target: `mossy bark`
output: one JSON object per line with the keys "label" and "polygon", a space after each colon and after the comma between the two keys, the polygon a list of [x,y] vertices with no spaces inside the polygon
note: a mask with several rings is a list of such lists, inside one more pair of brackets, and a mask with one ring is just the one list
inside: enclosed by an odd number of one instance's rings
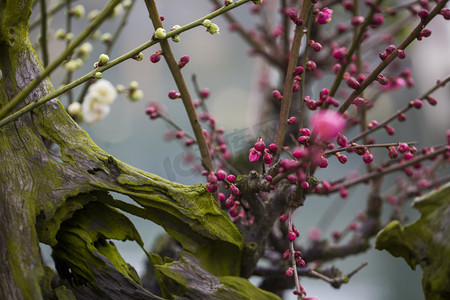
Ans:
{"label": "mossy bark", "polygon": [[[0,299],[38,299],[49,298],[72,299],[76,297],[92,296],[100,290],[108,295],[108,287],[100,287],[90,290],[77,289],[72,283],[65,283],[73,292],[62,287],[55,290],[50,289],[51,270],[42,265],[38,243],[43,242],[59,250],[61,254],[57,259],[73,271],[83,264],[90,264],[90,269],[82,269],[79,275],[83,276],[99,269],[105,264],[109,267],[101,269],[109,273],[114,280],[128,280],[129,287],[136,288],[140,283],[131,280],[126,268],[116,267],[123,264],[121,258],[115,255],[115,249],[100,242],[110,238],[122,239],[121,231],[116,231],[117,235],[107,236],[104,232],[93,239],[89,228],[77,229],[76,236],[71,238],[70,219],[89,203],[95,201],[118,207],[159,224],[181,243],[184,252],[196,257],[203,268],[215,276],[236,276],[240,274],[242,253],[244,246],[243,238],[229,218],[218,206],[202,185],[186,186],[171,182],[155,175],[139,170],[116,159],[101,150],[67,113],[57,98],[24,115],[12,123],[0,128],[0,236],[0,259],[4,267],[0,267]],[[28,27],[32,1],[2,0],[0,4],[0,109],[43,70],[28,38]],[[19,108],[52,92],[53,88],[49,80],[44,80],[19,106]],[[87,248],[96,258],[87,254],[78,256],[79,261],[70,259],[70,248],[64,247],[65,242],[74,242],[78,245],[85,243]],[[108,190],[128,195],[137,202],[139,206],[121,203],[110,196]],[[47,147],[48,143],[59,146],[60,155],[56,156]],[[140,298],[143,294],[134,297],[130,291],[129,298]],[[104,286],[112,281],[101,281]]]}

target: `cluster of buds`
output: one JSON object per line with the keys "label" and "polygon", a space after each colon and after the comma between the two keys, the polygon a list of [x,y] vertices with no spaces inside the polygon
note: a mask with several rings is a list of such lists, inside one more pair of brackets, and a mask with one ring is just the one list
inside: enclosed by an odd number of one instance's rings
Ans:
{"label": "cluster of buds", "polygon": [[137,101],[143,98],[144,94],[142,90],[140,88],[139,90],[139,85],[137,81],[131,81],[128,88],[125,92],[131,101]]}
{"label": "cluster of buds", "polygon": [[272,163],[273,159],[273,155],[275,155],[278,149],[278,148],[275,144],[271,143],[267,149],[266,146],[262,138],[260,137],[259,137],[254,145],[254,147],[249,150],[249,161],[251,162],[255,162],[259,160],[262,154],[263,160],[263,162],[268,165]]}
{"label": "cluster of buds", "polygon": [[220,29],[217,24],[211,22],[211,20],[207,19],[205,19],[202,23],[203,26],[207,28],[207,32],[209,32],[211,34],[220,34],[219,29],[220,31]]}

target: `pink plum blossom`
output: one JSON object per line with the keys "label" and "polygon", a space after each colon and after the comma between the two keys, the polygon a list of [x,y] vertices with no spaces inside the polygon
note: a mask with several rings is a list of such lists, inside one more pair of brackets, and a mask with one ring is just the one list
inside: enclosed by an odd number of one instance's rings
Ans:
{"label": "pink plum blossom", "polygon": [[322,237],[322,230],[320,228],[316,227],[311,227],[308,231],[307,236],[308,234],[308,238],[312,241],[317,241],[321,239]]}
{"label": "pink plum blossom", "polygon": [[398,77],[393,80],[389,80],[388,84],[381,87],[384,91],[396,90],[402,88],[406,86],[406,82],[402,77]]}
{"label": "pink plum blossom", "polygon": [[333,12],[334,11],[328,8],[323,8],[322,11],[319,11],[316,17],[316,22],[320,24],[326,24],[330,22],[331,21],[331,17]]}
{"label": "pink plum blossom", "polygon": [[261,152],[255,149],[256,148],[251,148],[249,151],[249,161],[252,162],[258,161],[261,155]]}
{"label": "pink plum blossom", "polygon": [[312,130],[315,135],[317,139],[322,140],[329,141],[335,137],[344,130],[346,125],[346,121],[344,117],[340,113],[330,110],[322,110],[313,114],[310,121]]}

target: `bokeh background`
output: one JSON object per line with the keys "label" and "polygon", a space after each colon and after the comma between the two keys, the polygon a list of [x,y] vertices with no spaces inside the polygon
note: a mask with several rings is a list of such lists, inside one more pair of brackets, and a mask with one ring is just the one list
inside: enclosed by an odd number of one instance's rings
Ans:
{"label": "bokeh background", "polygon": [[[158,49],[157,45],[144,51],[145,59],[141,62],[130,60],[104,73],[104,78],[115,84],[127,85],[132,80],[138,81],[145,97],[139,102],[131,102],[122,94],[112,105],[112,111],[102,122],[91,126],[81,124],[98,145],[112,155],[125,162],[142,169],[183,184],[195,184],[205,180],[182,161],[187,150],[177,141],[164,141],[163,134],[169,127],[161,120],[151,120],[144,114],[149,101],[157,101],[164,106],[167,114],[187,131],[191,132],[181,101],[168,100],[167,92],[176,87],[163,60],[154,65],[147,58]],[[225,128],[227,137],[234,142],[230,144],[232,151],[244,150],[246,143],[256,140],[260,124],[269,128],[274,125],[273,120],[258,120],[257,89],[258,75],[262,67],[261,60],[249,55],[250,49],[236,34],[228,31],[228,26],[223,16],[214,20],[221,28],[220,35],[210,35],[201,27],[182,34],[180,44],[171,43],[175,56],[190,55],[190,63],[182,70],[194,96],[191,77],[195,73],[200,86],[211,89],[211,96],[207,101],[208,108],[215,117],[219,125]],[[420,267],[415,271],[411,270],[403,260],[391,256],[386,252],[372,249],[366,253],[333,262],[347,274],[366,260],[369,264],[340,289],[336,290],[323,281],[305,278],[300,280],[310,296],[315,296],[322,300],[335,299],[361,299],[372,300],[423,299]],[[431,37],[421,42],[416,42],[407,51],[408,57],[415,57],[402,62],[413,70],[416,87],[405,91],[391,93],[380,99],[379,108],[371,112],[370,119],[381,120],[434,85],[436,79],[445,77],[450,72],[450,60],[448,54],[450,47],[450,24],[440,17],[429,25],[433,32]],[[308,243],[306,232],[312,226],[320,225],[328,237],[332,229],[343,229],[354,216],[356,210],[364,210],[367,188],[363,186],[349,190],[350,196],[344,201],[338,196],[308,198],[304,207],[297,210],[295,223],[302,233],[301,242]],[[443,143],[445,139],[445,130],[450,127],[449,115],[450,91],[448,87],[432,95],[439,100],[438,107],[425,106],[421,111],[414,111],[408,114],[408,126],[395,126],[398,134],[390,141],[396,141],[401,136],[404,141],[417,140],[422,145]],[[109,56],[113,59],[147,41],[154,31],[143,1],[136,1],[126,26]],[[184,25],[212,11],[211,2],[206,0],[161,0],[157,2],[160,15],[165,17],[164,26],[170,29],[174,24]],[[142,275],[145,269],[145,256],[136,244],[129,242],[115,242],[125,259]],[[164,230],[152,223],[129,215],[138,229],[148,249],[152,246],[154,239]],[[337,177],[354,169],[362,171],[364,166],[357,160],[350,160],[345,167],[331,160],[328,168],[316,175],[322,179]],[[74,73],[74,78],[78,78],[90,70],[106,47],[99,41],[93,42],[94,50],[86,65]],[[241,22],[250,28],[257,20],[250,12],[251,4],[247,4],[232,12]],[[54,31],[65,26],[65,14],[61,11],[50,19],[50,36],[54,36]],[[94,9],[100,9],[108,2],[98,1],[73,1],[74,5],[84,3],[87,13]],[[52,39],[49,58],[54,58],[65,48],[65,43]],[[107,21],[100,29],[101,33],[114,32],[119,22],[120,17]],[[88,23],[85,19],[74,20],[72,24],[76,36]],[[50,77],[57,88],[65,71],[61,68]],[[321,219],[331,204],[333,208],[332,222],[327,225]],[[412,222],[419,215],[410,208],[407,213]],[[51,263],[48,246],[42,245],[46,259]],[[297,299],[288,290],[284,299]],[[390,176],[385,181],[386,188],[396,176]],[[60,1],[47,1],[50,8]],[[37,40],[40,30],[34,30],[33,37]],[[118,199],[132,201],[115,193]],[[73,93],[79,95],[81,88],[77,88]],[[37,5],[33,17],[39,15]],[[388,136],[383,133],[379,137],[384,139]],[[63,96],[61,102],[68,104]],[[380,52],[385,51],[380,44]],[[386,217],[390,211],[386,208]],[[255,283],[259,278],[252,278]]]}

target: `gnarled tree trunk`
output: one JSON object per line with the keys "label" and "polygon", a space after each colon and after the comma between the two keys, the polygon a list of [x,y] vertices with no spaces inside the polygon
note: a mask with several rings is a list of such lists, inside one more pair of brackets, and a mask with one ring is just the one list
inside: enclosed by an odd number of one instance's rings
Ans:
{"label": "gnarled tree trunk", "polygon": [[[243,278],[232,277],[240,274],[244,242],[238,230],[202,185],[190,186],[180,185],[122,163],[99,148],[68,114],[56,98],[0,129],[0,262],[0,299],[37,299],[50,298],[67,299],[93,297],[102,298],[159,299],[143,288],[133,269],[124,262],[109,239],[134,240],[144,246],[133,225],[112,206],[116,207],[157,223],[180,242],[187,257],[195,257],[196,267],[211,275],[211,280],[218,283],[210,294],[223,292],[223,287],[239,282]],[[28,0],[17,1],[3,0],[0,4],[0,67],[2,75],[0,82],[0,110],[43,70],[29,40],[28,27],[32,1]],[[53,272],[40,261],[39,241],[53,246],[56,265],[60,278],[59,286],[49,287]],[[53,88],[49,80],[44,80],[18,107],[22,107],[52,92]],[[177,286],[176,281],[166,281],[174,271],[158,257],[149,255],[159,272],[160,283],[169,282],[166,286]],[[128,204],[114,199],[107,191],[118,192],[129,196],[137,202],[139,206]],[[60,155],[53,154],[47,147],[49,143],[60,147]],[[189,283],[198,288],[202,281],[192,276],[194,282],[188,283],[183,289],[189,288]],[[232,289],[228,289],[229,296],[233,297]],[[180,276],[189,276],[184,270]]]}

